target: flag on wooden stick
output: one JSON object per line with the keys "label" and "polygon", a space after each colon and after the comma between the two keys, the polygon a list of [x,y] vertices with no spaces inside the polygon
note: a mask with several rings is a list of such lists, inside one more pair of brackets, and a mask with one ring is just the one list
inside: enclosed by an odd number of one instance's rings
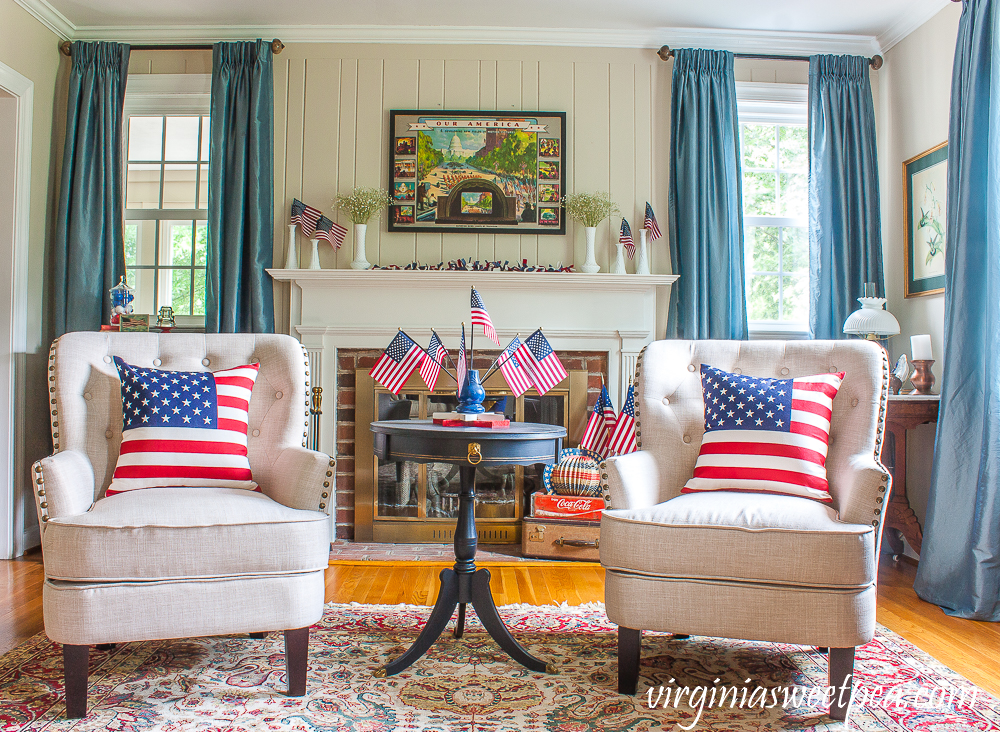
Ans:
{"label": "flag on wooden stick", "polygon": [[473,327],[477,324],[481,325],[486,336],[499,347],[501,344],[481,296],[473,286],[471,293],[471,320]]}
{"label": "flag on wooden stick", "polygon": [[424,382],[430,390],[434,390],[442,367],[443,361],[447,353],[436,332],[432,331],[432,335],[430,343],[427,349],[429,356],[425,354],[423,362],[419,368],[420,375]]}
{"label": "flag on wooden stick", "polygon": [[345,227],[333,221],[325,216],[320,216],[315,226],[315,233],[317,238],[324,239],[328,241],[336,252],[344,242],[347,231]]}
{"label": "flag on wooden stick", "polygon": [[608,445],[608,456],[622,455],[634,452],[638,449],[635,431],[635,408],[634,385],[630,385],[622,411],[618,417]]}
{"label": "flag on wooden stick", "polygon": [[630,227],[626,219],[624,217],[622,220],[620,231],[619,243],[622,244],[628,253],[629,259],[634,259],[635,247]]}
{"label": "flag on wooden stick", "polygon": [[658,226],[653,210],[649,202],[646,202],[644,222],[644,226],[649,232],[650,242],[654,241],[661,237],[661,233]]}
{"label": "flag on wooden stick", "polygon": [[514,395],[518,397],[531,388],[531,380],[516,358],[513,354],[521,344],[520,338],[516,335],[499,359],[499,368]]}
{"label": "flag on wooden stick", "polygon": [[321,211],[305,204],[297,199],[292,200],[290,223],[298,225],[303,234],[309,238],[313,238],[316,231],[316,224],[322,215]]}
{"label": "flag on wooden stick", "polygon": [[[606,400],[610,404],[610,399],[606,387],[602,386],[602,390],[589,419],[583,437],[580,442],[580,447],[596,453],[605,458],[605,453],[611,433],[606,421],[604,412]],[[613,405],[611,409],[613,414]]]}
{"label": "flag on wooden stick", "polygon": [[528,375],[539,394],[543,395],[567,377],[567,372],[539,328],[519,346],[515,352],[520,364]]}
{"label": "flag on wooden stick", "polygon": [[425,357],[423,350],[403,332],[399,331],[372,368],[370,374],[375,381],[393,393],[397,394],[411,373],[421,365]]}
{"label": "flag on wooden stick", "polygon": [[457,387],[460,398],[466,381],[467,374],[466,353],[465,338],[464,321],[462,327],[461,339],[459,353],[459,357],[457,361],[456,367]]}

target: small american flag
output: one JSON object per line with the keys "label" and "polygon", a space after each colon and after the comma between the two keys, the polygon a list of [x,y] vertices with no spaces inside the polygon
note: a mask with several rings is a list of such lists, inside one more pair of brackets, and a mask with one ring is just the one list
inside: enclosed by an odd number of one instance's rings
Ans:
{"label": "small american flag", "polygon": [[499,347],[501,344],[481,296],[473,287],[471,293],[471,320],[473,327],[477,324],[482,325],[484,334]]}
{"label": "small american flag", "polygon": [[430,343],[426,351],[430,356],[425,355],[423,362],[419,368],[420,375],[424,382],[430,390],[434,391],[441,369],[441,365],[447,353],[437,334],[432,329],[432,335]]}
{"label": "small american flag", "polygon": [[333,247],[334,251],[339,250],[343,243],[347,232],[346,228],[323,215],[316,222],[315,229],[316,237],[327,240]]}
{"label": "small american flag", "polygon": [[457,388],[459,397],[464,389],[467,373],[465,338],[464,322],[462,328],[459,356],[456,366]]}
{"label": "small american flag", "polygon": [[297,199],[292,200],[290,223],[299,225],[303,234],[309,238],[314,236],[316,229],[316,224],[322,215],[321,211],[305,204]]}
{"label": "small american flag", "polygon": [[216,372],[164,371],[133,366],[115,356],[115,362],[121,381],[123,435],[119,458],[107,495],[154,486],[209,486],[255,488],[247,455],[247,432],[249,403],[259,366],[254,364]]}
{"label": "small american flag", "polygon": [[758,378],[731,373],[703,364],[701,372],[705,409],[705,431],[693,478],[683,487],[682,492],[719,489],[723,490],[784,493],[831,502],[825,468],[833,403],[844,376],[843,372],[787,379]]}
{"label": "small american flag", "polygon": [[603,408],[603,414],[606,428],[609,436],[613,433],[617,420],[617,414],[606,386],[602,386]]}
{"label": "small american flag", "polygon": [[644,228],[650,231],[650,242],[654,241],[660,238],[661,234],[652,208],[648,201],[646,202],[644,224]]}
{"label": "small american flag", "polygon": [[528,375],[539,394],[543,395],[567,377],[567,372],[539,328],[521,344],[515,351],[521,365]]}
{"label": "small american flag", "polygon": [[385,388],[395,394],[399,392],[405,382],[412,372],[420,366],[425,356],[421,348],[404,333],[399,331],[370,371],[370,376]]}
{"label": "small american flag", "polygon": [[531,381],[527,374],[513,354],[522,343],[516,335],[500,357],[499,368],[512,392],[518,397],[531,388]]}
{"label": "small american flag", "polygon": [[588,421],[584,435],[580,442],[580,447],[587,449],[602,456],[606,456],[606,450],[610,435],[610,431],[605,420],[604,407],[605,399],[608,394],[606,387],[602,387],[601,393]]}
{"label": "small american flag", "polygon": [[624,246],[628,253],[629,259],[633,259],[635,250],[635,247],[630,227],[626,219],[623,218],[622,221],[620,231],[619,242]]}
{"label": "small american flag", "polygon": [[607,452],[608,456],[629,454],[638,450],[635,429],[635,408],[634,385],[630,385],[622,411],[618,416],[615,426],[608,443]]}

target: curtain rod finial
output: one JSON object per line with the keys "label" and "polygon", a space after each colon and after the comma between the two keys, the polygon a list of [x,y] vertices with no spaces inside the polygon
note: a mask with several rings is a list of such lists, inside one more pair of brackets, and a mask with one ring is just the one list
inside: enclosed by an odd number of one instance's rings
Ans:
{"label": "curtain rod finial", "polygon": [[873,70],[879,70],[883,66],[884,60],[881,55],[874,55],[870,60],[870,65]]}
{"label": "curtain rod finial", "polygon": [[674,52],[668,45],[664,45],[657,51],[657,55],[662,59],[660,60],[666,61],[674,56]]}
{"label": "curtain rod finial", "polygon": [[67,57],[71,57],[71,49],[72,45],[70,41],[63,41],[59,46],[60,52]]}
{"label": "curtain rod finial", "polygon": [[273,54],[280,54],[285,47],[285,45],[278,39],[276,38],[271,41],[271,49]]}

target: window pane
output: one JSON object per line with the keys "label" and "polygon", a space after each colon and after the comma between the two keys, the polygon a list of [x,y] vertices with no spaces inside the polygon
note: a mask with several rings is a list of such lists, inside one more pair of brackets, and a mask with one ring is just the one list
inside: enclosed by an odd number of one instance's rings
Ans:
{"label": "window pane", "polygon": [[209,160],[210,140],[210,116],[206,116],[202,118],[201,160],[205,161]]}
{"label": "window pane", "polygon": [[129,119],[128,160],[162,160],[163,117],[145,117],[131,116]]}
{"label": "window pane", "polygon": [[807,217],[807,173],[786,173],[782,172],[779,177],[781,189],[781,210],[779,215],[791,217]]}
{"label": "window pane", "polygon": [[748,272],[757,272],[764,271],[777,272],[779,268],[778,252],[779,248],[778,227],[747,227],[746,238],[748,252],[750,256],[747,266]]}
{"label": "window pane", "polygon": [[159,207],[161,165],[156,164],[129,164],[127,168],[126,191],[126,209],[147,209]]}
{"label": "window pane", "polygon": [[128,230],[132,229],[134,233],[134,261],[126,260],[128,265],[155,265],[155,243],[157,221],[136,221],[126,225],[126,259],[129,255]]}
{"label": "window pane", "polygon": [[785,273],[799,273],[807,271],[809,254],[807,229],[803,227],[783,227],[782,231],[782,268]]}
{"label": "window pane", "polygon": [[137,250],[138,225],[134,224],[126,224],[124,228],[124,250],[126,265],[132,265],[136,264]]}
{"label": "window pane", "polygon": [[208,165],[201,165],[199,172],[200,180],[198,198],[199,198],[197,208],[202,209],[208,209],[209,168]]}
{"label": "window pane", "polygon": [[199,117],[180,117],[172,116],[167,118],[166,131],[165,160],[178,161],[197,161],[199,150],[198,144],[199,126]]}
{"label": "window pane", "polygon": [[190,270],[182,269],[161,268],[157,273],[158,293],[157,308],[165,306],[171,306],[175,315],[190,315]]}
{"label": "window pane", "polygon": [[190,266],[192,262],[192,244],[193,222],[187,221],[169,224],[169,236],[167,240],[170,244],[170,263],[175,266]]}
{"label": "window pane", "polygon": [[792,277],[787,276],[783,278],[782,297],[782,320],[803,323],[808,322],[809,318],[808,289],[808,275]]}
{"label": "window pane", "polygon": [[783,169],[797,168],[803,170],[808,170],[808,142],[807,127],[803,125],[792,125],[779,127],[779,135],[781,155],[780,166]]}
{"label": "window pane", "polygon": [[772,125],[742,124],[743,138],[742,142],[743,152],[743,166],[751,168],[769,168],[773,169],[777,167],[776,127]]}
{"label": "window pane", "polygon": [[195,269],[193,282],[194,298],[193,315],[205,315],[205,298],[206,262],[207,240],[207,224],[203,222],[197,222],[196,229],[194,261],[195,266],[203,269]]}
{"label": "window pane", "polygon": [[777,215],[776,196],[777,175],[772,172],[746,172],[744,176],[743,194],[744,212],[746,216],[767,215]]}
{"label": "window pane", "polygon": [[749,308],[748,319],[754,321],[775,320],[779,319],[779,277],[775,275],[755,275],[750,280],[748,290],[748,302]]}
{"label": "window pane", "polygon": [[198,165],[188,164],[169,164],[164,166],[164,182],[163,203],[162,208],[185,209],[192,209],[197,207],[196,203],[195,186]]}
{"label": "window pane", "polygon": [[155,285],[154,271],[150,269],[135,269],[129,271],[129,283],[134,289],[133,312],[139,314],[152,314],[156,312],[154,303]]}

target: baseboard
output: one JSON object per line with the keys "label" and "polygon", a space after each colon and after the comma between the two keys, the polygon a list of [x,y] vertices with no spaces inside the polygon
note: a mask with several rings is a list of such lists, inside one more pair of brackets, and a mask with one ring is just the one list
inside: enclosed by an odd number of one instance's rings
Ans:
{"label": "baseboard", "polygon": [[34,548],[39,547],[41,543],[40,536],[40,530],[38,526],[34,526],[22,532],[21,547],[21,554],[23,554]]}

